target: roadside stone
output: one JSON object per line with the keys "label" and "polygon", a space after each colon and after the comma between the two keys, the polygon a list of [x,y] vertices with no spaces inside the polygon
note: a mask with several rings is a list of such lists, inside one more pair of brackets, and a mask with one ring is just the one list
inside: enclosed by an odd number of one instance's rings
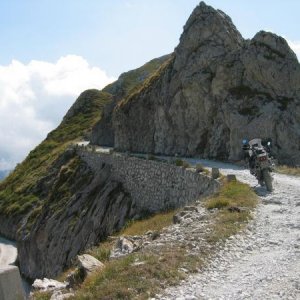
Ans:
{"label": "roadside stone", "polygon": [[127,238],[123,237],[119,237],[119,239],[117,240],[113,249],[111,252],[110,257],[113,258],[117,258],[122,256],[127,255],[137,250],[141,247],[142,242],[142,238],[140,236],[136,236],[135,239],[128,237]]}
{"label": "roadside stone", "polygon": [[236,175],[232,174],[228,174],[227,177],[227,181],[229,182],[236,181]]}
{"label": "roadside stone", "polygon": [[213,166],[212,171],[212,178],[215,179],[219,178],[220,176],[219,168],[214,168]]}
{"label": "roadside stone", "polygon": [[51,279],[43,278],[45,279],[36,279],[32,285],[32,287],[36,290],[44,291],[48,291],[61,290],[67,288],[67,284],[65,281],[64,283]]}
{"label": "roadside stone", "polygon": [[87,254],[82,254],[84,255],[79,255],[77,256],[79,268],[83,270],[85,278],[87,276],[88,276],[96,271],[98,271],[104,268],[104,264],[92,256]]}
{"label": "roadside stone", "polygon": [[185,206],[183,209],[183,211],[188,212],[198,212],[198,208],[195,206]]}

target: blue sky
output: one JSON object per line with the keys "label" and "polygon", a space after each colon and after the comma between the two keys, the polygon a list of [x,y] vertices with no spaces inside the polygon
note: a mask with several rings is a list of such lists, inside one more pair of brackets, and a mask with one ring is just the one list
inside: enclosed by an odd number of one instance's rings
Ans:
{"label": "blue sky", "polygon": [[[28,152],[45,138],[48,132],[57,126],[68,109],[83,90],[90,88],[100,89],[117,78],[121,73],[140,66],[151,59],[172,52],[178,43],[184,25],[190,14],[200,1],[194,0],[0,0],[0,169],[11,169],[26,156]],[[299,19],[300,1],[296,0],[279,1],[275,0],[258,1],[226,0],[210,0],[205,3],[222,10],[230,16],[238,29],[245,38],[251,38],[261,29],[272,31],[285,37],[300,58],[300,23]]]}
{"label": "blue sky", "polygon": [[[177,44],[184,24],[193,9],[200,2],[196,0],[71,0],[0,0],[0,18],[1,22],[0,31],[0,65],[7,64],[14,58],[25,63],[33,59],[54,62],[63,55],[74,54],[84,57],[91,65],[98,66],[103,69],[110,75],[116,77],[122,72],[138,66],[155,57],[171,52]],[[280,34],[293,41],[300,41],[299,24],[300,1],[295,0],[283,1],[271,1],[211,0],[206,3],[224,11],[230,16],[244,37],[250,38],[261,29],[268,29]]]}

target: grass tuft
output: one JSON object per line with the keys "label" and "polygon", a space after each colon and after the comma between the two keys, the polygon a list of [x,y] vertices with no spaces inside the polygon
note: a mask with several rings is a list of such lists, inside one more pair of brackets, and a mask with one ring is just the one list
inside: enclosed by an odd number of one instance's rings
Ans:
{"label": "grass tuft", "polygon": [[173,222],[173,216],[175,213],[175,211],[168,211],[170,212],[165,212],[154,215],[142,220],[138,220],[130,222],[129,226],[127,226],[119,233],[122,235],[141,235],[145,234],[148,230],[155,231],[160,231],[164,228],[172,224]]}
{"label": "grass tuft", "polygon": [[[232,181],[224,184],[220,192],[215,196],[207,200],[205,206],[209,209],[216,208],[220,209],[216,216],[216,219],[212,229],[212,231],[208,238],[211,243],[222,241],[235,234],[244,227],[247,222],[251,219],[251,210],[256,207],[257,201],[257,196],[253,190],[247,185],[237,181]],[[228,206],[243,208],[243,210],[239,212],[231,212],[225,208],[230,207]]]}
{"label": "grass tuft", "polygon": [[300,176],[300,167],[292,167],[284,165],[279,165],[281,166],[276,166],[276,167],[275,171],[281,174],[291,175],[296,176]]}

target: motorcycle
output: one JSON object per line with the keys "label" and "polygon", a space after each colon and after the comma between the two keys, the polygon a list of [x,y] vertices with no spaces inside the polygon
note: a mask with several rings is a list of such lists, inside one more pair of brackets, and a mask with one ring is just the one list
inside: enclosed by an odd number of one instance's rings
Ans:
{"label": "motorcycle", "polygon": [[271,151],[271,141],[268,141],[264,147],[262,144],[262,140],[257,138],[248,142],[247,140],[243,140],[243,145],[244,157],[246,161],[248,160],[249,167],[250,169],[250,173],[257,178],[258,182],[261,186],[266,186],[267,191],[271,192],[273,189],[271,172],[274,171],[275,164],[272,157],[270,153]]}

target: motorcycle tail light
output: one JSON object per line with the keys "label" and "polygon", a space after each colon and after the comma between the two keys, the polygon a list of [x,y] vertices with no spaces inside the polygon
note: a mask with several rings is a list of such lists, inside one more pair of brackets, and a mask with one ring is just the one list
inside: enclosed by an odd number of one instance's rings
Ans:
{"label": "motorcycle tail light", "polygon": [[259,161],[263,161],[267,160],[267,156],[261,156],[260,158],[259,156]]}

